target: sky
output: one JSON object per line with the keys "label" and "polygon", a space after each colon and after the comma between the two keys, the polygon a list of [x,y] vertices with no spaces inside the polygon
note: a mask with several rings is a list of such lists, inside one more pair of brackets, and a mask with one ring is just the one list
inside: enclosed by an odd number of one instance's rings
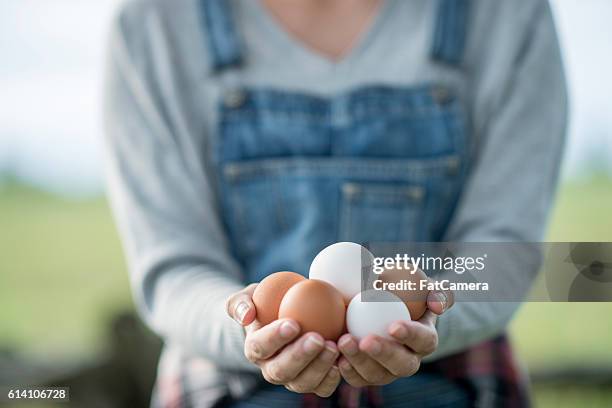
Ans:
{"label": "sky", "polygon": [[[40,186],[62,193],[81,194],[98,193],[102,188],[101,125],[100,108],[106,35],[114,12],[121,0],[5,0],[0,3],[0,170],[10,170],[22,178]],[[564,169],[564,178],[580,177],[595,166],[604,166],[612,174],[612,44],[612,0],[552,0],[565,59],[572,102],[569,140]]]}

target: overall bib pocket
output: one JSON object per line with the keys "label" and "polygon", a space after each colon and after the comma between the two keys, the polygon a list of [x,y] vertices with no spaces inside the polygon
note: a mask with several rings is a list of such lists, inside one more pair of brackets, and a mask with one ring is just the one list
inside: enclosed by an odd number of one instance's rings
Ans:
{"label": "overall bib pocket", "polygon": [[422,217],[425,190],[422,186],[401,184],[347,182],[341,185],[341,196],[339,237],[340,241],[367,242],[406,242],[416,240],[420,235],[418,229],[419,221]]}

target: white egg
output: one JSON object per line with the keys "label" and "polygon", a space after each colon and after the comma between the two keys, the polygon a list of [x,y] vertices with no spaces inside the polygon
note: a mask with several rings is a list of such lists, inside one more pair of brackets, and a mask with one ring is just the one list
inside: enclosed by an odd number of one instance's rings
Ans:
{"label": "white egg", "polygon": [[379,301],[363,301],[361,293],[357,294],[350,302],[347,310],[346,319],[347,328],[350,334],[360,339],[370,334],[374,334],[386,338],[392,338],[388,333],[388,328],[391,323],[400,320],[411,320],[409,310],[399,297],[389,292],[369,290],[367,300],[374,299]]}
{"label": "white egg", "polygon": [[341,292],[346,302],[349,302],[355,295],[361,291],[362,270],[365,268],[369,269],[373,262],[373,255],[365,248],[358,244],[350,242],[340,242],[331,245],[323,249],[315,258],[310,266],[309,275],[309,279],[316,279],[325,281],[334,286],[337,290]]}

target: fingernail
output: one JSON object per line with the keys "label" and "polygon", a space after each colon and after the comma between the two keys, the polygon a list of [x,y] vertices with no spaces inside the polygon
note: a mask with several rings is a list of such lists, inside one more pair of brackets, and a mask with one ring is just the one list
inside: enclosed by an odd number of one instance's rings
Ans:
{"label": "fingernail", "polygon": [[357,344],[351,339],[349,338],[347,339],[343,339],[343,341],[339,345],[343,353],[349,356],[352,356],[358,353],[358,348]]}
{"label": "fingernail", "polygon": [[323,341],[319,338],[316,336],[309,336],[306,340],[304,344],[304,351],[308,353],[313,353],[321,349],[324,345]]}
{"label": "fingernail", "polygon": [[442,306],[442,312],[446,311],[447,303],[447,298],[445,293],[441,292],[436,292],[434,295],[438,301]]}
{"label": "fingernail", "polygon": [[338,354],[337,349],[333,346],[330,344],[326,343],[325,350],[322,354],[321,357],[324,361],[330,362],[335,360]]}
{"label": "fingernail", "polygon": [[368,348],[369,353],[373,355],[377,355],[381,353],[382,349],[382,346],[379,341],[375,340],[372,340]]}
{"label": "fingernail", "polygon": [[279,331],[282,338],[288,339],[296,335],[298,331],[298,329],[294,323],[290,321],[286,321],[281,324]]}
{"label": "fingernail", "polygon": [[407,333],[407,331],[404,325],[400,323],[396,322],[391,325],[391,326],[389,330],[390,334],[395,337],[398,338],[402,339],[406,337]]}
{"label": "fingernail", "polygon": [[243,301],[239,302],[235,309],[234,315],[239,323],[243,323],[244,319],[250,308],[249,304]]}

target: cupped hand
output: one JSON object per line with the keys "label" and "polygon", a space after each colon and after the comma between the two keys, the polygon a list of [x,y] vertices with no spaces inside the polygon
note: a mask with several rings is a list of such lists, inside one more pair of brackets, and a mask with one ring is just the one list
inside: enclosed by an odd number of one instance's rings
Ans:
{"label": "cupped hand", "polygon": [[436,350],[438,342],[437,330],[435,326],[437,315],[442,314],[452,306],[454,299],[452,293],[444,292],[431,292],[427,298],[428,309],[419,321],[397,321],[390,325],[388,331],[393,340],[374,335],[369,335],[360,340],[349,334],[343,335],[337,343],[342,356],[337,364],[343,377],[351,386],[358,387],[388,384],[399,378],[414,375],[419,369],[422,359]]}
{"label": "cupped hand", "polygon": [[262,327],[256,318],[256,310],[252,301],[252,297],[256,284],[252,284],[228,298],[226,305],[227,311],[232,318],[245,327],[246,334],[244,352],[247,359],[255,364],[261,369],[263,377],[272,384],[283,385],[289,390],[299,393],[314,393],[319,396],[324,397],[331,395],[338,385],[341,379],[338,367],[334,365],[339,354],[338,349],[334,342],[324,340],[322,336],[314,332],[306,333],[300,336],[300,327],[296,321],[289,319],[280,319]]}

